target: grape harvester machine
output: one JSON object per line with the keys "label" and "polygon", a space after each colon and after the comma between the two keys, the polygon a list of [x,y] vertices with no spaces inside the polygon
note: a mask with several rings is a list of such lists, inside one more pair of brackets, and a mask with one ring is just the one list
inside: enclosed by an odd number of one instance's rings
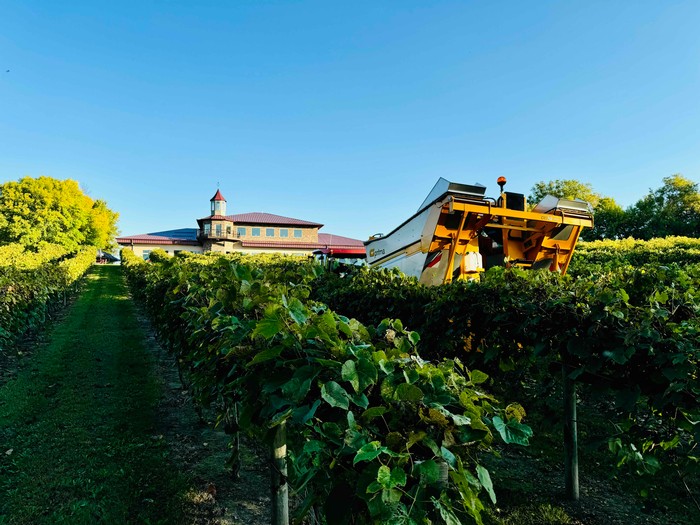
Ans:
{"label": "grape harvester machine", "polygon": [[481,272],[493,266],[502,265],[534,269],[547,268],[553,271],[566,272],[582,229],[593,226],[593,215],[589,204],[581,200],[560,199],[549,195],[529,211],[524,194],[504,191],[505,177],[499,177],[498,182],[501,191],[498,199],[485,197],[486,186],[456,183],[440,178],[416,213],[387,235],[375,235],[365,242],[367,261],[371,267],[391,268],[396,267],[409,276],[416,276],[423,284],[434,285],[448,283],[456,279],[473,279]]}

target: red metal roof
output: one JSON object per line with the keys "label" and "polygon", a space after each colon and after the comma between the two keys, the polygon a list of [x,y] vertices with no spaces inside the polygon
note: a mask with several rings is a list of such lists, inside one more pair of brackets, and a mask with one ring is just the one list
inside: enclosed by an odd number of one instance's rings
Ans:
{"label": "red metal roof", "polygon": [[217,189],[217,191],[213,198],[209,200],[212,201],[226,201],[226,200],[221,193],[220,190]]}
{"label": "red metal roof", "polygon": [[132,244],[149,244],[172,245],[200,246],[201,244],[197,241],[181,239],[169,238],[147,235],[136,235],[138,236],[124,237],[120,237],[116,239],[118,244],[124,246],[128,246]]}
{"label": "red metal roof", "polygon": [[359,240],[326,233],[319,233],[318,236],[319,244],[323,244],[327,246],[350,248],[361,248],[364,252],[364,242]]}
{"label": "red metal roof", "polygon": [[225,220],[229,221],[233,220],[228,216],[216,215],[212,215],[210,216],[204,217],[200,219],[197,219],[198,224],[200,221],[207,220]]}
{"label": "red metal roof", "polygon": [[236,214],[227,216],[228,219],[241,224],[252,224],[275,225],[299,226],[322,227],[323,224],[307,221],[261,212],[249,212],[251,213]]}
{"label": "red metal roof", "polygon": [[198,246],[197,235],[198,230],[194,228],[184,228],[131,236],[117,237],[116,242],[121,245],[142,244],[177,244],[194,246]]}

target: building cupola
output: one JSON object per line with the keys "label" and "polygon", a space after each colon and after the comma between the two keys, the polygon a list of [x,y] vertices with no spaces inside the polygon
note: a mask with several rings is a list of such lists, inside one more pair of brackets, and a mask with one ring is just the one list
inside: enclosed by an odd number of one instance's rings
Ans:
{"label": "building cupola", "polygon": [[211,215],[226,216],[226,200],[217,188],[217,191],[210,201],[211,203]]}

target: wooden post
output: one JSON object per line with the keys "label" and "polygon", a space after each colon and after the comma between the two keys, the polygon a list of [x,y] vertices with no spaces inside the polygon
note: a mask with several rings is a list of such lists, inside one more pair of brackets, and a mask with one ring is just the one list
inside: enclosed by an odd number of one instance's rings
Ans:
{"label": "wooden post", "polygon": [[564,440],[565,462],[565,481],[566,497],[571,500],[575,501],[579,500],[578,450],[577,447],[577,407],[575,382],[568,377],[568,370],[565,363],[562,368],[563,380],[564,422]]}
{"label": "wooden post", "polygon": [[272,525],[289,525],[288,491],[287,478],[287,470],[286,459],[287,455],[286,440],[286,422],[282,422],[276,428],[272,446],[272,473],[271,477],[272,487]]}
{"label": "wooden post", "polygon": [[232,412],[233,410],[233,421],[236,429],[232,437],[233,456],[234,460],[232,463],[232,475],[233,479],[240,479],[240,471],[242,467],[241,449],[240,442],[240,431],[238,425],[239,421],[238,408],[238,402],[234,402]]}
{"label": "wooden post", "polygon": [[436,484],[439,488],[444,490],[448,488],[449,482],[449,467],[446,461],[438,461],[439,473],[439,478]]}

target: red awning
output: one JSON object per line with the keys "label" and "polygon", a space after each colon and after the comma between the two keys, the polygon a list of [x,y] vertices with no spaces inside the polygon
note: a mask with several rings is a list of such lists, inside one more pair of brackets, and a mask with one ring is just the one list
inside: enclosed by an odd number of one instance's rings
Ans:
{"label": "red awning", "polygon": [[363,259],[366,255],[366,251],[362,248],[323,248],[325,249],[318,250],[314,253],[320,253],[334,257],[346,257],[351,258],[353,257],[358,258],[362,257]]}

